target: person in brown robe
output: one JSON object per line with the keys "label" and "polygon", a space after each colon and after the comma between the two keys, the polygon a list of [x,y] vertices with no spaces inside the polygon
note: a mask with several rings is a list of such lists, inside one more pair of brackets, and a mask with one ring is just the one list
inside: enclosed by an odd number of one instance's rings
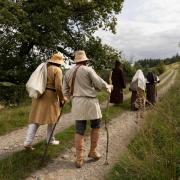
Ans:
{"label": "person in brown robe", "polygon": [[[60,105],[64,100],[63,94],[62,91],[62,71],[60,67],[60,65],[64,63],[63,56],[62,54],[58,53],[52,56],[48,61],[47,66],[47,80],[46,89],[44,93],[39,97],[37,99],[33,98],[32,97],[32,101],[31,110],[29,116],[29,126],[28,126],[26,138],[24,144],[24,148],[27,149],[32,150],[32,143],[36,133],[40,125],[47,124],[47,141],[48,143],[53,127],[53,125],[57,122],[60,112]],[[50,144],[58,145],[59,141],[55,140],[54,136],[50,139]]]}
{"label": "person in brown robe", "polygon": [[146,79],[147,77],[146,90],[146,95],[147,101],[149,104],[150,106],[150,104],[153,105],[156,103],[157,99],[157,91],[156,84],[160,82],[159,78],[154,73],[150,72],[149,71],[147,75]]}
{"label": "person in brown robe", "polygon": [[113,89],[110,96],[110,103],[116,104],[117,105],[123,102],[123,89],[127,87],[126,86],[123,73],[122,67],[120,62],[118,61],[115,62],[115,67],[110,74],[109,80],[111,85],[112,84],[113,85]]}

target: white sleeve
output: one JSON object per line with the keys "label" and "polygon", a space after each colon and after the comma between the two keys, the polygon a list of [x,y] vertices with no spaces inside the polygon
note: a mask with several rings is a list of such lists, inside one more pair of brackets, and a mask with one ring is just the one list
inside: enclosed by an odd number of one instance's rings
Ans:
{"label": "white sleeve", "polygon": [[112,71],[110,71],[109,78],[109,84],[112,84]]}
{"label": "white sleeve", "polygon": [[107,88],[107,84],[108,85],[101,77],[97,75],[95,71],[91,68],[90,67],[89,74],[93,85],[96,90],[100,90],[104,88]]}

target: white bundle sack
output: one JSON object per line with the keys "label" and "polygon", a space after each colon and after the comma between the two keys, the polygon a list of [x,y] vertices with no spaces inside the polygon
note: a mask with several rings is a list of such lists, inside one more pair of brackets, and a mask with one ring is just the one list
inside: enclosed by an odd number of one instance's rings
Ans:
{"label": "white bundle sack", "polygon": [[26,90],[28,91],[29,97],[33,98],[37,98],[42,95],[45,91],[47,82],[47,62],[43,62],[45,63],[41,63],[31,75],[29,79],[26,84]]}

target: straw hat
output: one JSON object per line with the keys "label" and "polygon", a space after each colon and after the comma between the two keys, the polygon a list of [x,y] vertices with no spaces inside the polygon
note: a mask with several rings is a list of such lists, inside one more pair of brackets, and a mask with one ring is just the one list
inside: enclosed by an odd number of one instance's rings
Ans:
{"label": "straw hat", "polygon": [[80,62],[87,61],[89,60],[86,55],[85,51],[81,50],[75,52],[75,57],[74,62],[76,63]]}
{"label": "straw hat", "polygon": [[51,59],[48,60],[48,62],[51,62],[57,64],[64,64],[64,59],[63,54],[59,53],[55,53],[57,54],[52,55]]}

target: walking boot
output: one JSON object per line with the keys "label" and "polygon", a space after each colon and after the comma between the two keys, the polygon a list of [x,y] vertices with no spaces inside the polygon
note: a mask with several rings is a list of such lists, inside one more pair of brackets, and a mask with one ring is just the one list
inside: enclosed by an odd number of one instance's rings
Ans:
{"label": "walking boot", "polygon": [[75,164],[77,168],[81,168],[82,167],[84,162],[83,151],[84,140],[84,136],[79,134],[75,134],[75,140],[76,154],[76,160]]}
{"label": "walking boot", "polygon": [[90,153],[89,151],[88,157],[94,159],[94,160],[98,160],[102,157],[101,156],[96,150],[97,145],[99,137],[99,128],[94,128],[96,129],[92,129],[91,134],[91,142]]}

